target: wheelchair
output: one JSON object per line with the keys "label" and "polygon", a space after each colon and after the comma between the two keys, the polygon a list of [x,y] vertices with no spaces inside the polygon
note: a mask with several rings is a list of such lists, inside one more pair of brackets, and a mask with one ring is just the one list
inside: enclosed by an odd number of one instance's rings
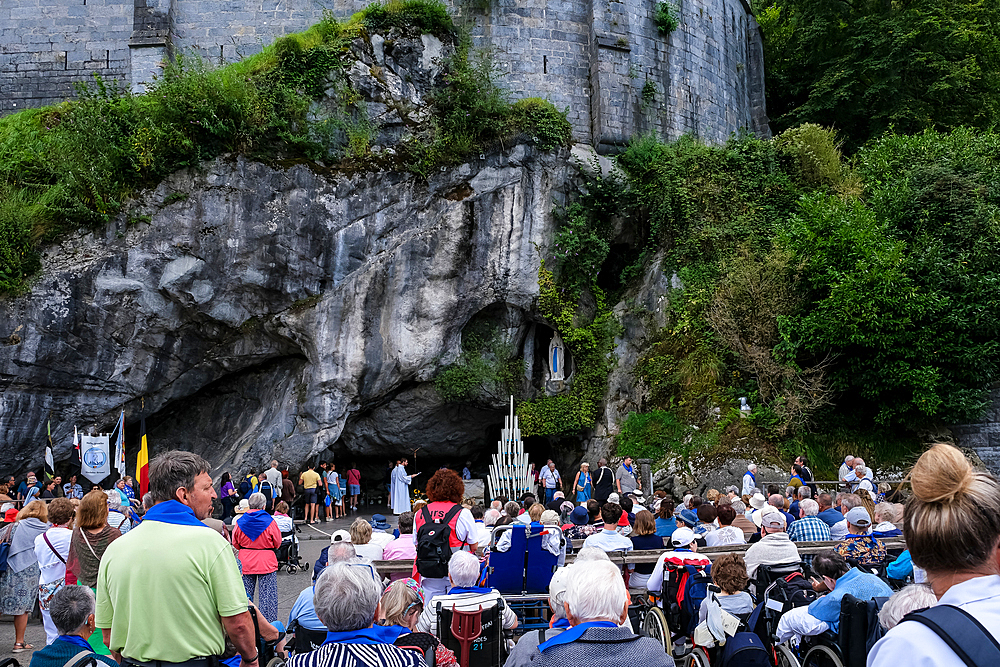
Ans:
{"label": "wheelchair", "polygon": [[258,652],[258,664],[262,667],[284,667],[285,661],[278,653],[277,648],[286,635],[278,625],[279,635],[277,639],[270,641],[264,639],[260,632],[257,609],[252,604],[249,609],[254,626],[256,641]]}
{"label": "wheelchair", "polygon": [[787,667],[865,667],[868,654],[874,644],[883,634],[877,615],[879,610],[888,598],[879,598],[868,600],[861,600],[851,595],[845,595],[841,602],[839,625],[839,632],[828,631],[818,635],[803,638],[797,650],[792,649],[783,644],[786,649],[785,654],[791,656],[795,661],[787,663]]}
{"label": "wheelchair", "polygon": [[659,596],[651,593],[632,595],[630,599],[629,616],[634,630],[639,634],[657,641],[663,648],[665,652],[669,652],[672,644],[672,637],[666,616],[658,603]]}
{"label": "wheelchair", "polygon": [[327,634],[327,630],[313,630],[305,628],[299,625],[297,621],[293,620],[290,624],[286,634],[294,636],[292,642],[285,647],[292,653],[299,654],[310,652],[319,648],[325,641]]}
{"label": "wheelchair", "polygon": [[309,562],[303,562],[299,554],[299,545],[294,533],[300,529],[296,526],[293,531],[281,532],[282,542],[279,548],[275,550],[278,562],[279,570],[283,568],[290,574],[295,574],[299,569],[305,571],[309,569]]}
{"label": "wheelchair", "polygon": [[441,601],[436,603],[435,608],[437,619],[437,636],[445,647],[453,651],[458,659],[461,667],[502,667],[508,656],[506,638],[502,623],[503,597],[496,605],[484,610],[467,611],[443,608]]}

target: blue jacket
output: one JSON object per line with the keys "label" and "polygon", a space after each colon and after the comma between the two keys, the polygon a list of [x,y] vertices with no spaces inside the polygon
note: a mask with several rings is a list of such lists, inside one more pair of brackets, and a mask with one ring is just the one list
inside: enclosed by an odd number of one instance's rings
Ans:
{"label": "blue jacket", "polygon": [[872,574],[863,572],[857,568],[853,568],[838,579],[834,590],[811,603],[808,608],[809,614],[827,623],[832,631],[837,632],[839,628],[841,601],[845,595],[850,594],[861,600],[867,600],[877,597],[889,597],[894,593],[887,584],[878,577]]}
{"label": "blue jacket", "polygon": [[[61,639],[58,639],[51,644],[33,652],[29,667],[65,667],[67,662],[83,650],[83,648]],[[86,658],[92,658],[98,661],[98,667],[105,665],[109,667],[119,667],[118,663],[112,658],[91,652]]]}

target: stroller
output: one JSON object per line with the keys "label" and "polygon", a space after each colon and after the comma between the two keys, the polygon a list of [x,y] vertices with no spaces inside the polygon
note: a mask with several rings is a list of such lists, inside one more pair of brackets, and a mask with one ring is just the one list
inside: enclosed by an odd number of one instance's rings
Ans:
{"label": "stroller", "polygon": [[295,533],[300,530],[296,525],[292,531],[282,532],[282,542],[280,547],[276,551],[279,569],[284,568],[289,574],[293,574],[300,570],[309,570],[309,562],[303,563],[299,553],[299,542]]}

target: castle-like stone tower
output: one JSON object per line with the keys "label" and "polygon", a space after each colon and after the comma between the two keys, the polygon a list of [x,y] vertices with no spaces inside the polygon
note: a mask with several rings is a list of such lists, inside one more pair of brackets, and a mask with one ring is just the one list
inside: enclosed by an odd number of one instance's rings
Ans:
{"label": "castle-like stone tower", "polygon": [[[681,22],[677,31],[662,36],[652,20],[659,0],[490,0],[487,10],[452,2],[448,1],[458,22],[468,24],[477,47],[490,50],[513,97],[545,97],[569,114],[576,139],[610,153],[637,134],[652,132],[668,140],[687,133],[715,144],[742,130],[769,135],[765,106],[761,32],[745,0],[672,0]],[[173,52],[195,50],[214,62],[225,63],[253,53],[281,35],[302,30],[320,19],[325,6],[343,18],[369,4],[359,0],[262,0],[2,0],[0,10],[0,115],[60,101],[74,95],[74,84],[93,80],[94,75],[141,92]]]}

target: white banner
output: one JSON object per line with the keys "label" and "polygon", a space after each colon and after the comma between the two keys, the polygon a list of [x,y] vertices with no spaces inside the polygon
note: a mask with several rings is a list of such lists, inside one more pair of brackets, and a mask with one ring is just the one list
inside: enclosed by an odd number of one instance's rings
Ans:
{"label": "white banner", "polygon": [[81,451],[82,455],[81,468],[82,475],[95,484],[102,482],[110,473],[110,458],[109,435],[105,434],[95,436],[81,435]]}

